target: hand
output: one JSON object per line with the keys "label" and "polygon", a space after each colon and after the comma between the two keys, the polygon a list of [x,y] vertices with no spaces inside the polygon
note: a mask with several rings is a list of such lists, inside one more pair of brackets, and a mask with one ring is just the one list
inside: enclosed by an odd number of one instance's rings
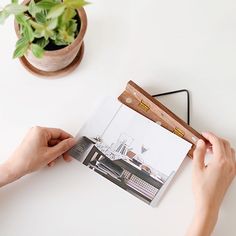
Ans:
{"label": "hand", "polygon": [[204,133],[203,135],[209,142],[212,147],[210,148],[212,152],[213,156],[210,162],[205,167],[205,156],[207,148],[207,145],[201,140],[198,141],[197,146],[194,153],[193,163],[194,167],[193,172],[193,189],[195,197],[196,205],[197,209],[214,209],[218,211],[224,196],[228,188],[235,176],[236,172],[236,168],[235,151],[231,147],[229,142],[214,135],[210,133]]}
{"label": "hand", "polygon": [[62,155],[65,161],[69,161],[71,160],[69,156],[63,154],[70,149],[75,143],[74,138],[69,134],[62,130],[54,128],[34,127],[29,130],[29,131],[25,138],[9,159],[4,163],[2,168],[7,169],[7,176],[12,179],[6,182],[11,182],[20,177],[26,174],[30,173],[48,165],[51,166],[55,164],[55,160]]}
{"label": "hand", "polygon": [[[210,133],[203,133],[203,136],[209,141],[208,145],[202,140],[198,140],[197,146],[194,152],[193,161],[193,190],[195,198],[196,205],[195,214],[191,225],[188,230],[187,235],[196,236],[207,236],[211,234],[217,221],[218,214],[222,201],[227,190],[234,178],[236,173],[236,166],[235,153],[234,149],[230,146],[229,142],[214,135]],[[205,155],[208,148],[212,152],[213,156],[207,165],[205,165]]]}

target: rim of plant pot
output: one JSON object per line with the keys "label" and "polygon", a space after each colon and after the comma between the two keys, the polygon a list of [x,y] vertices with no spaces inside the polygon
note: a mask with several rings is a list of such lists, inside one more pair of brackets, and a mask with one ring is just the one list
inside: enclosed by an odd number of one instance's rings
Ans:
{"label": "rim of plant pot", "polygon": [[[80,48],[78,52],[73,59],[70,64],[63,68],[55,71],[45,71],[41,69],[37,68],[33,65],[31,64],[29,60],[27,60],[26,55],[19,59],[20,61],[27,70],[34,74],[45,77],[58,77],[63,76],[73,71],[80,63],[82,59],[84,52],[84,45],[83,40],[87,27],[87,16],[85,11],[83,7],[79,8],[77,11],[80,21],[80,29],[75,39],[71,44],[60,49],[48,51],[49,50],[45,50],[44,55],[43,57],[48,56],[52,58],[55,57],[62,56],[69,51],[71,51],[75,49],[79,44],[81,44]],[[14,26],[16,34],[19,39],[20,36],[19,25],[15,20],[14,22]],[[26,4],[31,1],[29,0],[25,0],[21,4]]]}

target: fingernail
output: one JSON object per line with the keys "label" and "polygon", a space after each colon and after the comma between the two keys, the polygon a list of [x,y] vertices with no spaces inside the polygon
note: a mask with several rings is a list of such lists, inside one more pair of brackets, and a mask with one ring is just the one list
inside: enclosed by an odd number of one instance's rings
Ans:
{"label": "fingernail", "polygon": [[52,167],[55,165],[55,161],[53,161],[49,163],[49,166]]}
{"label": "fingernail", "polygon": [[73,160],[72,157],[68,156],[67,159],[68,162],[71,162]]}
{"label": "fingernail", "polygon": [[199,146],[204,145],[204,141],[201,139],[200,138],[197,142],[197,146]]}

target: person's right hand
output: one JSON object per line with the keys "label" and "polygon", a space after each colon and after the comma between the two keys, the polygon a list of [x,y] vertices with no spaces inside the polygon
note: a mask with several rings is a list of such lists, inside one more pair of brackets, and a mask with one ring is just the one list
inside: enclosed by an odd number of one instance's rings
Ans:
{"label": "person's right hand", "polygon": [[[187,236],[207,236],[211,234],[217,221],[219,209],[223,199],[227,190],[234,178],[236,173],[236,169],[235,150],[231,146],[229,142],[211,133],[203,133],[203,135],[209,142],[207,145],[203,140],[199,140],[195,149],[193,157],[193,190],[195,198],[195,212],[193,220],[187,232]],[[205,166],[205,155],[208,148],[212,152],[213,156],[209,162]]]}
{"label": "person's right hand", "polygon": [[236,173],[236,169],[235,150],[231,147],[229,142],[211,133],[203,133],[203,135],[209,142],[212,147],[210,147],[213,155],[213,157],[205,167],[205,155],[207,150],[207,146],[204,141],[200,140],[198,142],[194,154],[193,186],[194,196],[195,194],[196,207],[201,209],[205,209],[209,208],[218,211],[224,196],[229,186],[234,178]]}

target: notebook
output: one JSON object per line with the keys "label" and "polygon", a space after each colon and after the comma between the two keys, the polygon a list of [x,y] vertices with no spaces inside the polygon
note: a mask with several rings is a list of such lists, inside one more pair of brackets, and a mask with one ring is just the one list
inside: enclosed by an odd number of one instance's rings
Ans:
{"label": "notebook", "polygon": [[117,100],[110,98],[106,98],[98,108],[96,109],[91,117],[77,134],[77,143],[69,152],[70,155],[85,165],[91,170],[102,176],[124,190],[124,194],[128,193],[152,206],[156,206],[187,154],[191,148],[192,144],[130,108],[123,104]]}

